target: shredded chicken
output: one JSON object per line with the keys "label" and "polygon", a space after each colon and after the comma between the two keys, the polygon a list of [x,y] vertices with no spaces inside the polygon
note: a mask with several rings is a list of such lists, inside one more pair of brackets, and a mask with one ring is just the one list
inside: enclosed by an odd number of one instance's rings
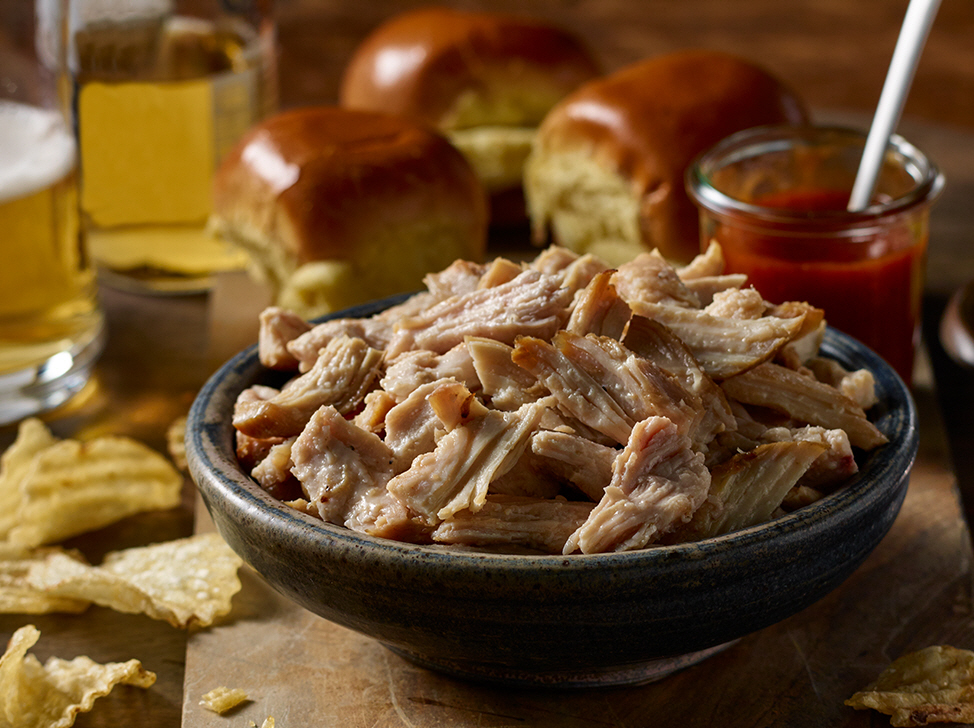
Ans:
{"label": "shredded chicken", "polygon": [[436,301],[441,301],[455,296],[467,294],[477,290],[480,280],[487,268],[485,264],[462,260],[457,260],[442,271],[431,273],[424,277],[423,282]]}
{"label": "shredded chicken", "polygon": [[655,251],[640,254],[634,259],[620,266],[613,277],[613,282],[623,300],[683,307],[699,308],[699,299],[689,290],[676,271],[663,257],[659,252]]}
{"label": "shredded chicken", "polygon": [[452,378],[463,383],[474,392],[481,389],[479,376],[474,362],[465,342],[461,342],[442,355],[423,349],[406,352],[389,363],[380,383],[383,389],[401,399],[406,397],[419,386],[445,378]]}
{"label": "shredded chicken", "polygon": [[295,438],[290,438],[271,447],[267,454],[251,472],[252,477],[267,491],[272,495],[282,500],[288,500],[300,495],[300,485],[292,473],[291,449]]}
{"label": "shredded chicken", "polygon": [[477,289],[483,289],[492,288],[509,282],[516,278],[523,270],[522,266],[504,258],[496,258],[487,268],[477,284]]}
{"label": "shredded chicken", "polygon": [[791,319],[768,316],[752,319],[744,319],[715,316],[703,310],[671,306],[653,302],[629,301],[634,313],[656,321],[666,326],[685,343],[704,370],[714,379],[723,379],[738,374],[772,358],[802,327],[802,317]]}
{"label": "shredded chicken", "polygon": [[593,508],[593,503],[568,501],[564,499],[543,499],[493,495],[488,495],[485,505],[476,512],[462,511],[440,524],[433,532],[432,538],[435,542],[476,546],[521,546],[553,554],[561,553],[569,537],[586,519]]}
{"label": "shredded chicken", "polygon": [[386,486],[392,474],[393,452],[381,439],[349,422],[332,406],[322,406],[313,416],[304,430],[291,445],[292,472],[302,485],[309,503],[313,504],[323,520],[374,535],[394,537],[396,533],[413,530],[409,515],[402,503],[388,492]]}
{"label": "shredded chicken", "polygon": [[819,492],[830,492],[859,471],[847,432],[840,429],[827,429],[815,426],[807,426],[800,428],[770,428],[763,433],[762,440],[769,442],[806,441],[822,445],[824,449],[821,455],[813,461],[796,485],[800,487],[812,488]]}
{"label": "shredded chicken", "polygon": [[298,369],[299,361],[286,347],[290,342],[312,329],[311,325],[294,312],[278,307],[268,307],[259,315],[258,352],[259,360],[265,367],[286,371]]}
{"label": "shredded chicken", "polygon": [[386,430],[386,419],[390,411],[398,402],[396,396],[382,389],[371,390],[364,398],[363,408],[354,415],[353,421],[357,426],[374,433],[380,435]]}
{"label": "shredded chicken", "polygon": [[743,274],[725,274],[727,275],[704,276],[683,281],[688,290],[696,296],[701,306],[705,307],[712,303],[716,295],[727,290],[743,288],[747,282],[747,276]]}
{"label": "shredded chicken", "polygon": [[415,458],[409,470],[394,477],[388,484],[388,490],[426,523],[432,526],[464,509],[477,511],[484,505],[490,482],[505,473],[522,454],[539,422],[545,407],[542,403],[527,404],[515,413],[502,413],[478,406],[471,407],[473,398],[464,398],[458,390],[441,388],[429,396],[438,398],[432,404],[441,420],[446,419],[454,427],[438,440],[434,449]]}
{"label": "shredded chicken", "polygon": [[603,261],[591,254],[586,254],[571,263],[560,275],[562,285],[569,293],[573,297],[580,291],[590,285],[596,276],[610,270],[609,266]]}
{"label": "shredded chicken", "polygon": [[831,429],[837,428],[845,430],[853,446],[869,450],[887,442],[887,438],[867,418],[863,410],[854,401],[834,388],[811,377],[773,363],[765,363],[751,370],[724,381],[722,387],[727,395],[744,404],[765,407],[781,413],[799,422]]}
{"label": "shredded chicken", "polygon": [[481,337],[468,337],[465,343],[470,354],[477,377],[481,383],[484,397],[488,399],[492,407],[506,411],[513,410],[530,401],[538,400],[536,377],[515,363],[512,358],[513,347],[503,343]]}
{"label": "shredded chicken", "polygon": [[555,275],[563,272],[567,269],[581,257],[578,254],[565,247],[553,245],[541,251],[528,265],[532,269],[548,275]]}
{"label": "shredded chicken", "polygon": [[600,501],[583,524],[566,542],[563,552],[569,554],[576,550],[586,553],[640,549],[654,542],[677,524],[689,519],[707,497],[711,476],[704,463],[703,455],[692,450],[690,440],[667,418],[653,417],[636,424],[629,442],[613,463],[612,478]]}
{"label": "shredded chicken", "polygon": [[736,429],[737,420],[723,391],[701,367],[685,344],[666,327],[652,320],[637,316],[631,319],[622,343],[637,355],[643,357],[680,380],[688,391],[699,397],[702,418],[698,426],[698,441],[706,443],[719,433]]}
{"label": "shredded chicken", "polygon": [[570,483],[592,501],[600,500],[611,478],[612,464],[617,453],[615,449],[573,433],[543,430],[538,432],[532,437],[531,444],[532,452],[538,456],[547,460],[547,470]]}
{"label": "shredded chicken", "polygon": [[428,308],[434,301],[432,294],[425,292],[410,296],[401,303],[390,307],[373,316],[366,318],[341,318],[328,320],[315,326],[308,331],[287,343],[288,352],[299,361],[299,371],[307,372],[317,360],[320,352],[334,337],[345,336],[362,339],[372,348],[383,350],[387,347],[392,336],[394,324],[402,317],[416,315]]}
{"label": "shredded chicken", "polygon": [[[282,442],[286,438],[280,437],[251,437],[235,429],[236,451],[237,457],[243,467],[249,471],[265,458],[272,447]],[[270,400],[279,394],[279,390],[265,385],[255,385],[242,391],[235,402],[235,410],[253,403]]]}
{"label": "shredded chicken", "polygon": [[333,339],[322,349],[314,366],[306,373],[292,380],[270,399],[254,401],[238,401],[233,414],[233,425],[239,432],[255,438],[286,437],[300,434],[314,412],[323,405],[333,405],[342,413],[350,412],[359,405],[377,377],[383,353],[370,347],[363,340],[342,335]]}
{"label": "shredded chicken", "polygon": [[868,409],[877,404],[878,400],[875,391],[875,379],[872,373],[867,370],[848,371],[840,364],[834,360],[819,356],[809,357],[805,364],[818,380],[833,386],[856,403],[861,408]]}
{"label": "shredded chicken", "polygon": [[758,319],[766,314],[769,308],[762,296],[753,288],[731,288],[714,295],[710,304],[703,309],[707,314],[720,318],[727,318],[747,320]]}
{"label": "shredded chicken", "polygon": [[549,342],[533,337],[522,337],[517,342],[512,357],[513,361],[536,377],[551,393],[562,411],[619,443],[627,442],[634,421],[603,387],[596,378],[572,361],[560,350]]}
{"label": "shredded chicken", "polygon": [[465,336],[484,336],[511,344],[517,336],[527,334],[548,338],[560,328],[567,316],[568,292],[560,287],[557,278],[528,270],[510,282],[491,288],[479,289],[470,293],[449,298],[416,315],[400,321],[387,350],[390,360],[410,349],[426,349],[442,354],[462,342]]}
{"label": "shredded chicken", "polygon": [[702,403],[699,397],[688,390],[677,377],[671,375],[648,359],[640,357],[612,338],[590,335],[583,337],[564,331],[555,335],[553,343],[568,359],[595,379],[632,422],[654,415],[667,417],[683,431],[694,437],[703,415]]}
{"label": "shredded chicken", "polygon": [[782,516],[839,489],[858,470],[857,453],[881,446],[887,439],[865,414],[879,400],[871,371],[849,371],[820,353],[826,326],[823,311],[800,301],[771,305],[742,276],[724,274],[722,249],[715,243],[685,267],[675,268],[655,251],[613,269],[598,257],[551,246],[526,264],[498,258],[486,263],[459,261],[425,278],[427,290],[369,317],[332,319],[314,326],[277,307],[262,313],[259,355],[264,366],[295,373],[280,389],[258,385],[242,392],[233,408],[238,459],[262,487],[298,511],[373,536],[452,547],[568,554],[631,550],[708,538]]}
{"label": "shredded chicken", "polygon": [[[548,467],[549,463],[546,459],[536,454],[529,446],[505,473],[491,481],[487,494],[546,499],[555,498],[562,494],[565,483],[554,468]],[[532,443],[540,431],[536,431],[531,438]]]}
{"label": "shredded chicken", "polygon": [[443,379],[420,386],[404,400],[390,409],[385,418],[385,442],[394,453],[393,466],[394,473],[398,474],[408,469],[415,457],[434,448],[437,440],[437,431],[443,427],[427,398],[437,388],[447,383]]}
{"label": "shredded chicken", "polygon": [[679,277],[685,282],[716,276],[723,274],[725,265],[725,260],[721,246],[716,241],[710,241],[706,251],[698,255],[689,263],[678,270]]}
{"label": "shredded chicken", "polygon": [[692,514],[691,518],[668,538],[674,542],[694,541],[719,535],[767,521],[795,484],[825,449],[824,445],[808,441],[792,441],[764,444],[738,455],[712,470],[712,486],[706,501]]}
{"label": "shredded chicken", "polygon": [[612,283],[613,271],[605,271],[595,276],[589,284],[581,291],[576,299],[571,316],[565,328],[572,333],[580,335],[591,333],[617,339],[621,339],[632,313],[628,305],[618,294]]}

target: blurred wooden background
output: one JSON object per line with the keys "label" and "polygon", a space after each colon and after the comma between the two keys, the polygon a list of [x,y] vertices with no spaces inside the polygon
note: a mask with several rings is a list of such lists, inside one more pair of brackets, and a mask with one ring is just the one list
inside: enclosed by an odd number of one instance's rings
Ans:
{"label": "blurred wooden background", "polygon": [[[553,19],[584,38],[608,71],[651,55],[689,47],[706,47],[737,53],[761,63],[793,85],[815,108],[839,111],[873,112],[904,16],[908,0],[538,0],[457,0],[442,3],[462,8],[517,12]],[[380,21],[404,9],[431,3],[406,0],[277,0],[280,44],[281,100],[283,106],[334,102],[342,67],[357,43]],[[921,60],[904,116],[969,128],[974,127],[974,3],[969,0],[943,0]]]}

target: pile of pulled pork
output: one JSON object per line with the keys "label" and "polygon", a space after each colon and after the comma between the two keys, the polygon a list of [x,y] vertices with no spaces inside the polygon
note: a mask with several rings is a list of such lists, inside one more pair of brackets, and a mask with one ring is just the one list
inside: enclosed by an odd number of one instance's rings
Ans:
{"label": "pile of pulled pork", "polygon": [[598,258],[551,246],[527,264],[501,258],[487,264],[459,261],[426,279],[427,289],[372,317],[335,319],[314,326],[286,310],[271,307],[261,314],[259,356],[265,366],[295,374],[280,390],[258,384],[240,394],[233,415],[239,461],[267,491],[299,510],[359,532],[396,540],[569,554],[620,551],[699,540],[760,523],[810,503],[839,487],[857,468],[853,449],[871,450],[887,440],[864,414],[875,402],[873,375],[865,370],[850,372],[818,353],[826,325],[822,311],[804,303],[769,304],[739,275],[724,275],[721,249],[715,244],[685,267],[675,269],[654,251],[612,270]]}

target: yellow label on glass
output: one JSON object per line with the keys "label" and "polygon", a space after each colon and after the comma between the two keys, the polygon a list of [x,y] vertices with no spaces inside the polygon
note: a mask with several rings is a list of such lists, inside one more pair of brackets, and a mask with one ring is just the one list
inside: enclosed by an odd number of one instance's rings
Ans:
{"label": "yellow label on glass", "polygon": [[163,84],[143,83],[89,83],[82,87],[79,98],[79,120],[82,175],[82,206],[95,226],[106,227],[160,223],[203,222],[210,212],[214,154],[213,113],[210,82],[203,80]]}
{"label": "yellow label on glass", "polygon": [[82,172],[81,195],[87,245],[94,259],[101,265],[119,272],[145,268],[199,277],[215,270],[238,268],[246,264],[247,256],[211,235],[205,227],[211,210],[213,174],[221,158],[257,118],[257,75],[253,68],[186,81],[164,82],[87,83],[80,88],[78,107]]}

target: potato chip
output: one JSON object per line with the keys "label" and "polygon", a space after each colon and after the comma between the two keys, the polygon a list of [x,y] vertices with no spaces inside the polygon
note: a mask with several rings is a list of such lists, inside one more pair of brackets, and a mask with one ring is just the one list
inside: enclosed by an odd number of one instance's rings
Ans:
{"label": "potato chip", "polygon": [[38,420],[27,420],[21,426],[17,440],[5,454],[0,482],[0,510],[7,513],[7,519],[0,527],[0,533],[12,542],[30,546],[51,543],[103,527],[138,512],[174,508],[180,501],[183,477],[163,455],[132,439],[120,437],[101,437],[85,443],[72,440],[55,440]]}
{"label": "potato chip", "polygon": [[178,469],[185,472],[187,467],[185,440],[187,417],[182,416],[172,422],[166,432],[167,448],[169,454]]}
{"label": "potato chip", "polygon": [[873,709],[891,716],[890,724],[897,727],[922,726],[934,723],[966,723],[974,721],[974,652],[947,646],[932,646],[902,656],[896,660],[871,684],[862,691],[855,693],[845,704],[858,709]]}
{"label": "potato chip", "polygon": [[52,657],[42,666],[35,656],[26,652],[38,641],[40,633],[32,624],[17,630],[11,638],[6,651],[0,659],[0,728],[68,728],[73,725],[78,714],[90,711],[96,699],[109,694],[115,685],[123,684],[146,688],[154,684],[157,675],[144,669],[137,659],[121,663],[99,664],[84,656],[69,660]]}
{"label": "potato chip", "polygon": [[58,441],[40,420],[35,418],[28,418],[20,423],[16,440],[0,457],[0,538],[4,538],[18,522],[18,507],[21,501],[20,483],[33,464],[33,459],[36,454]]}
{"label": "potato chip", "polygon": [[200,705],[210,710],[219,714],[224,714],[249,699],[246,692],[238,688],[231,689],[224,686],[220,686],[211,690],[202,696]]}
{"label": "potato chip", "polygon": [[33,549],[6,543],[0,542],[0,613],[15,614],[80,613],[90,605],[89,601],[51,595],[30,585],[27,578],[31,565],[45,560],[49,554],[58,552],[82,562],[81,554],[51,548]]}
{"label": "potato chip", "polygon": [[61,554],[50,554],[45,561],[32,566],[28,574],[28,583],[49,594],[85,600],[125,613],[141,613],[183,628],[193,625],[208,626],[218,617],[230,612],[232,596],[242,587],[237,572],[243,562],[215,532],[109,553],[100,566],[88,566]]}

